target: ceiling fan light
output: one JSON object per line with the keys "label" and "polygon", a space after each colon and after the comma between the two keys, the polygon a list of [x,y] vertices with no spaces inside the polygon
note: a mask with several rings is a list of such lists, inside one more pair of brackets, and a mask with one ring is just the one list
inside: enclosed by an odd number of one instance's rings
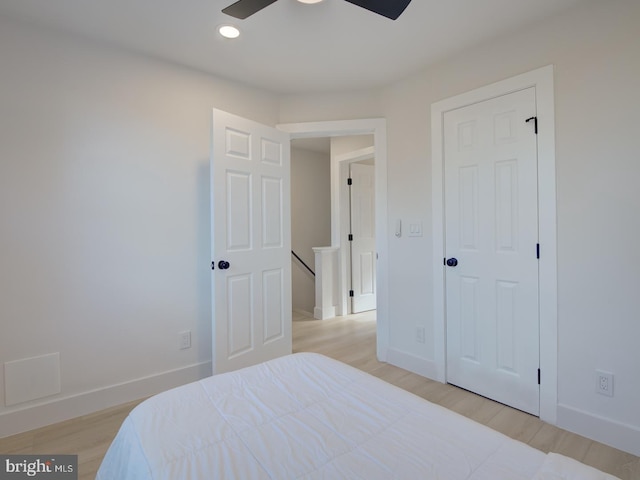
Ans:
{"label": "ceiling fan light", "polygon": [[231,39],[237,38],[240,34],[240,32],[238,28],[232,25],[222,25],[217,28],[219,29],[218,30],[219,34],[226,38]]}

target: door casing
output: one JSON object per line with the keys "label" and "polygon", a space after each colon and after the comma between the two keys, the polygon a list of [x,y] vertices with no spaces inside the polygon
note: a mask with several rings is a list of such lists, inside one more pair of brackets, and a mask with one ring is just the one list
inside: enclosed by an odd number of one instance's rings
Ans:
{"label": "door casing", "polygon": [[[300,138],[331,137],[359,135],[373,135],[375,156],[375,181],[376,249],[378,256],[376,267],[377,290],[376,295],[376,323],[377,358],[381,361],[387,361],[389,342],[388,297],[388,273],[389,269],[388,250],[388,241],[385,230],[387,223],[387,143],[386,120],[382,118],[278,124],[277,128],[289,133],[291,139]],[[340,202],[339,183],[339,169],[337,165],[331,164],[331,171],[331,213],[332,221],[331,246],[339,246],[341,233],[339,215]],[[344,291],[345,285],[338,285],[339,291]]]}
{"label": "door casing", "polygon": [[443,181],[444,177],[443,120],[445,112],[531,87],[536,87],[536,103],[538,126],[538,198],[540,254],[539,267],[540,335],[540,367],[541,371],[540,394],[540,418],[549,423],[555,424],[557,420],[557,267],[556,212],[555,134],[553,77],[553,66],[550,65],[431,104],[431,115],[432,160],[431,164],[432,182],[433,280],[433,294],[434,342],[436,379],[446,383],[446,321],[444,279],[444,212]]}

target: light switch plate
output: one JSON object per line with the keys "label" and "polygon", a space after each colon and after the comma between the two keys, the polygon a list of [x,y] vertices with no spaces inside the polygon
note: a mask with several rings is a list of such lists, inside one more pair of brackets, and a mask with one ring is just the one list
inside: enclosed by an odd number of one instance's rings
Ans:
{"label": "light switch plate", "polygon": [[423,235],[422,226],[422,222],[418,222],[416,223],[410,223],[409,226],[408,236],[411,237],[420,237]]}

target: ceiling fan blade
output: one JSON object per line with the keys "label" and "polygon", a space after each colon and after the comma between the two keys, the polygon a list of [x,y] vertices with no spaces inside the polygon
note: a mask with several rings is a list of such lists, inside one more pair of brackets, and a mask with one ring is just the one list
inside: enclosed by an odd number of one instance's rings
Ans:
{"label": "ceiling fan blade", "polygon": [[346,0],[348,2],[366,9],[370,11],[386,17],[395,20],[400,16],[412,0]]}
{"label": "ceiling fan blade", "polygon": [[238,0],[238,1],[223,9],[222,12],[233,17],[240,19],[245,19],[250,16],[273,3],[278,0]]}

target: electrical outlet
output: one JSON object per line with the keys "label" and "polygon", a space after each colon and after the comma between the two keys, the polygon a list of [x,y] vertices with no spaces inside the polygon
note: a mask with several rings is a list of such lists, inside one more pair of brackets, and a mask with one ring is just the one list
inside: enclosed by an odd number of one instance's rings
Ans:
{"label": "electrical outlet", "polygon": [[416,329],[416,342],[421,343],[425,343],[425,328],[421,326],[417,326]]}
{"label": "electrical outlet", "polygon": [[180,349],[186,349],[191,348],[191,331],[185,331],[179,333],[179,341]]}
{"label": "electrical outlet", "polygon": [[612,397],[613,395],[613,385],[614,377],[613,373],[596,370],[596,393]]}

